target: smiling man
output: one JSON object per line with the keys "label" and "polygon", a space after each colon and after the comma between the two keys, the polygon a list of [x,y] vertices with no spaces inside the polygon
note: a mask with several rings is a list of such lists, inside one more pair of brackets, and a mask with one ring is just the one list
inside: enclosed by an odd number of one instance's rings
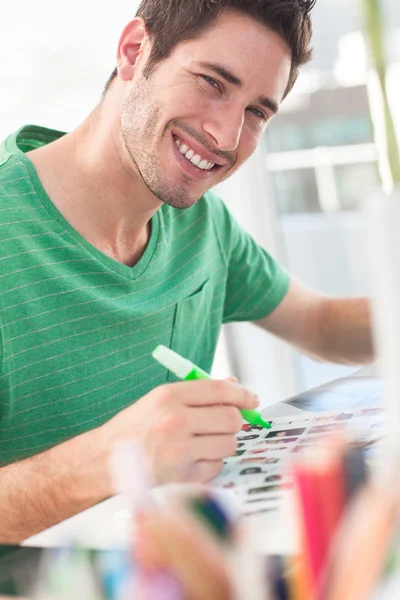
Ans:
{"label": "smiling man", "polygon": [[[277,111],[287,89],[291,68],[291,53],[286,42],[276,33],[270,30],[266,36],[265,25],[256,21],[250,16],[226,12],[198,37],[181,42],[172,51],[170,56],[151,69],[146,64],[152,60],[150,44],[145,43],[145,29],[142,21],[134,20],[125,30],[119,56],[119,78],[104,100],[113,115],[119,115],[114,103],[122,101],[121,125],[117,122],[117,136],[121,130],[124,148],[140,176],[140,184],[144,183],[151,194],[150,202],[159,208],[159,201],[180,209],[194,206],[208,189],[232,175],[253,153],[268,122]],[[133,81],[136,75],[135,85],[122,86]]]}
{"label": "smiling man", "polygon": [[238,408],[254,408],[259,403],[252,393],[232,381],[178,382],[150,357],[157,344],[166,344],[209,371],[222,323],[250,320],[320,359],[359,363],[372,359],[367,300],[327,298],[295,281],[239,227],[221,200],[208,190],[234,173],[254,152],[267,126],[296,80],[299,67],[310,59],[312,0],[143,0],[136,18],[125,27],[118,46],[117,66],[106,87],[101,102],[77,129],[67,134],[29,125],[7,138],[0,148],[1,356],[0,399],[0,501],[2,508],[0,540],[18,541],[88,507],[113,494],[108,471],[108,455],[116,441],[129,437],[141,441],[148,451],[156,481],[208,481],[220,471],[223,458],[234,453],[241,420]]}

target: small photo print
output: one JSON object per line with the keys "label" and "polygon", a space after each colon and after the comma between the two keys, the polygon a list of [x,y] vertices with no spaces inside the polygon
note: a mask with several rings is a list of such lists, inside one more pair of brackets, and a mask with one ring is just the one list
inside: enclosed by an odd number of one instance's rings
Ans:
{"label": "small photo print", "polygon": [[249,458],[245,458],[240,460],[240,464],[256,463],[257,464],[274,464],[278,463],[280,459],[277,457],[254,456],[253,456]]}
{"label": "small photo print", "polygon": [[269,432],[267,436],[266,435],[266,439],[277,438],[284,438],[288,437],[299,436],[303,434],[306,429],[307,428],[299,428],[295,429],[289,429],[274,431]]}
{"label": "small photo print", "polygon": [[347,421],[353,418],[354,414],[355,413],[348,413],[342,412],[344,413],[332,414],[328,414],[323,416],[317,417],[314,420],[314,424],[317,425],[329,424],[333,424],[336,422]]}
{"label": "small photo print", "polygon": [[248,489],[248,495],[264,494],[275,491],[279,491],[280,487],[277,485],[268,485],[270,486],[265,486],[253,488]]}
{"label": "small photo print", "polygon": [[264,497],[266,496],[263,496],[259,498],[254,498],[247,500],[246,499],[246,504],[254,504],[262,502],[264,502],[279,501],[281,498],[278,496],[274,496],[266,498]]}
{"label": "small photo print", "polygon": [[234,456],[238,457],[236,456],[242,456],[246,451],[246,449],[240,449],[239,451],[238,449],[234,455]]}
{"label": "small photo print", "polygon": [[280,458],[278,457],[268,457],[263,459],[263,464],[275,464],[279,462]]}
{"label": "small photo print", "polygon": [[264,429],[262,426],[257,425],[243,424],[242,429],[243,432],[247,432],[250,433],[254,432],[261,431]]}
{"label": "small photo print", "polygon": [[282,480],[282,475],[276,474],[274,475],[270,475],[264,479],[264,482],[267,483],[274,483],[278,482]]}
{"label": "small photo print", "polygon": [[240,471],[239,475],[244,476],[259,474],[260,474],[263,472],[261,467],[249,467]]}
{"label": "small photo print", "polygon": [[254,456],[250,458],[245,458],[240,460],[240,464],[246,464],[251,463],[264,464],[265,460],[265,458],[263,457],[256,457]]}
{"label": "small photo print", "polygon": [[340,423],[336,422],[338,423],[329,424],[327,425],[315,426],[310,429],[308,433],[311,434],[315,434],[326,433],[336,431],[340,431],[345,427],[345,423]]}
{"label": "small photo print", "polygon": [[255,445],[262,444],[268,444],[269,446],[276,445],[288,445],[294,443],[295,443],[298,438],[299,437],[282,438],[278,437],[280,438],[266,438],[256,443]]}
{"label": "small photo print", "polygon": [[279,454],[283,452],[287,451],[288,447],[286,446],[265,446],[265,445],[261,447],[256,447],[251,450],[247,451],[252,455],[255,455],[264,453],[267,454],[274,453]]}
{"label": "small photo print", "polygon": [[253,435],[247,435],[245,436],[241,435],[237,437],[237,440],[240,442],[245,442],[247,441],[256,439],[260,437],[260,436],[255,434]]}

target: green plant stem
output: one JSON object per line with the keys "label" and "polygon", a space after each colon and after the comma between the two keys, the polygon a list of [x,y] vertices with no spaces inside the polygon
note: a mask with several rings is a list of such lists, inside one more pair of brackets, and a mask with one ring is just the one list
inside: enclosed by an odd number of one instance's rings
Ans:
{"label": "green plant stem", "polygon": [[365,19],[367,37],[369,42],[373,64],[378,76],[383,98],[384,110],[384,117],[386,136],[386,152],[394,185],[400,184],[400,155],[394,123],[389,103],[386,82],[386,61],[384,45],[384,30],[383,17],[381,5],[381,0],[362,0]]}

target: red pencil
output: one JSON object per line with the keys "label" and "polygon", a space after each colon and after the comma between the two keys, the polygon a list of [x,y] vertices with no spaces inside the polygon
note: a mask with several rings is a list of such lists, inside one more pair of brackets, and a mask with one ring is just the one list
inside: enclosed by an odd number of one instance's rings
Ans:
{"label": "red pencil", "polygon": [[309,579],[311,583],[314,595],[316,595],[332,544],[344,511],[345,501],[344,458],[345,440],[339,437],[336,447],[315,446],[311,451],[306,452],[301,460],[294,466],[294,479],[297,485],[298,495],[300,502],[300,517],[302,524],[304,544],[303,551],[309,571]]}
{"label": "red pencil", "polygon": [[323,561],[325,563],[345,510],[346,498],[346,487],[344,467],[344,454],[341,448],[330,448],[324,447],[319,450],[319,463],[316,467],[319,472],[318,477],[320,510],[322,514],[323,538]]}
{"label": "red pencil", "polygon": [[311,586],[312,598],[315,595],[322,570],[324,562],[324,551],[325,545],[324,536],[323,519],[320,502],[318,475],[312,467],[312,466],[305,463],[297,463],[294,467],[293,477],[297,491],[299,503],[299,515],[301,531],[301,537],[303,544],[302,553],[302,557],[305,562],[305,566],[308,571],[308,578]]}

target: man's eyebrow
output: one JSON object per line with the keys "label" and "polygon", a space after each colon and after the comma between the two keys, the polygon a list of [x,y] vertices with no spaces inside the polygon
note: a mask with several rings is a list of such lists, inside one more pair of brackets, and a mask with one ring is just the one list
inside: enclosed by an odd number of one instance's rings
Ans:
{"label": "man's eyebrow", "polygon": [[[243,87],[243,82],[236,76],[227,69],[221,65],[213,63],[205,62],[199,62],[199,66],[215,72],[228,82],[235,86],[239,88]],[[267,108],[269,108],[274,114],[278,113],[279,108],[278,103],[271,99],[265,96],[261,96],[258,101],[261,104]]]}
{"label": "man's eyebrow", "polygon": [[213,71],[218,74],[227,81],[240,89],[243,85],[243,82],[239,78],[232,74],[229,70],[222,66],[214,63],[204,62],[200,62],[199,65],[200,66]]}
{"label": "man's eyebrow", "polygon": [[277,103],[273,100],[267,97],[263,96],[262,95],[259,99],[260,104],[261,104],[267,108],[269,108],[275,115],[278,113],[279,109],[278,103]]}

